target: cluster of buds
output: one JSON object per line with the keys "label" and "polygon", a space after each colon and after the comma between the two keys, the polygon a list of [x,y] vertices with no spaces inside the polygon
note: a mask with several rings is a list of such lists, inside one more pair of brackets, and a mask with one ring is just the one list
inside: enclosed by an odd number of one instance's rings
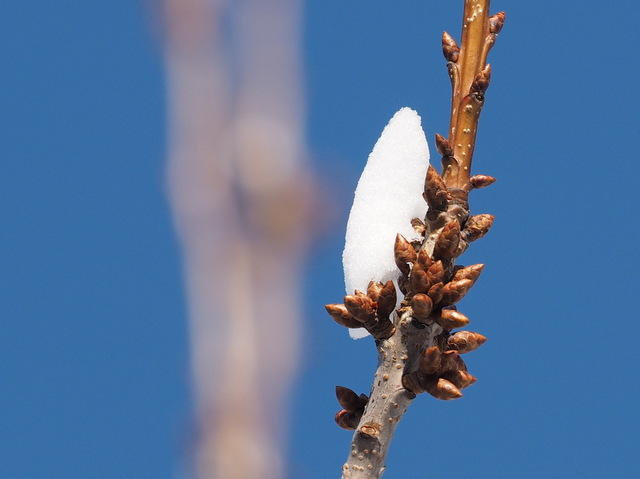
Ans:
{"label": "cluster of buds", "polygon": [[[495,179],[485,175],[478,175],[470,178],[468,187],[463,189],[450,188],[434,168],[428,168],[423,195],[429,206],[426,223],[412,221],[416,231],[424,231],[424,239],[421,243],[410,242],[401,235],[397,235],[394,248],[395,260],[401,274],[399,284],[405,297],[402,308],[410,308],[413,321],[424,324],[437,323],[443,330],[439,343],[424,350],[414,370],[406,372],[403,378],[403,386],[415,394],[426,392],[441,400],[449,400],[462,397],[462,390],[475,382],[476,378],[470,374],[460,355],[474,350],[486,341],[486,337],[470,331],[460,331],[452,334],[452,330],[467,326],[470,321],[465,315],[458,311],[456,305],[467,293],[479,278],[484,268],[482,264],[466,266],[454,265],[456,258],[465,251],[469,243],[483,237],[493,224],[493,216],[484,214],[473,216],[468,215],[466,198],[471,189],[489,186]],[[453,153],[447,139],[437,135],[438,148],[445,159]],[[427,254],[428,245],[433,254]]]}
{"label": "cluster of buds", "polygon": [[428,348],[421,355],[417,370],[403,376],[403,386],[415,394],[426,392],[439,400],[450,400],[462,397],[461,390],[476,382],[476,378],[468,372],[466,365],[460,355],[475,350],[488,339],[480,334],[467,331],[460,331],[448,337],[443,350],[439,346],[435,345]]}
{"label": "cluster of buds", "polygon": [[[465,267],[459,266],[452,267],[452,262],[459,253],[466,248],[468,238],[479,239],[478,223],[472,220],[477,217],[470,217],[462,229],[459,222],[456,218],[445,225],[435,240],[433,255],[429,255],[425,249],[416,250],[413,244],[401,235],[397,235],[394,249],[396,262],[401,272],[399,284],[413,310],[413,319],[425,323],[432,319],[436,321],[446,330],[465,326],[469,321],[451,307],[461,300],[475,283],[485,265],[478,264]],[[487,231],[491,224],[485,224],[482,235]],[[478,215],[483,217],[491,215]]]}
{"label": "cluster of buds", "polygon": [[348,388],[340,386],[336,386],[336,396],[340,405],[343,409],[338,412],[335,417],[335,421],[341,428],[349,430],[355,430],[364,412],[365,407],[369,399],[367,395],[363,394],[357,395],[355,392]]}
{"label": "cluster of buds", "polygon": [[356,290],[354,294],[345,296],[343,304],[329,304],[324,307],[331,317],[339,324],[348,328],[364,328],[375,338],[380,340],[388,338],[394,333],[395,328],[390,317],[395,308],[397,298],[395,286],[391,280],[385,283],[370,281],[366,293]]}
{"label": "cluster of buds", "polygon": [[[434,167],[428,167],[422,196],[429,206],[425,219],[414,218],[411,223],[420,240],[411,241],[398,233],[394,246],[394,258],[400,273],[397,284],[404,297],[397,316],[412,319],[399,321],[397,330],[390,316],[396,305],[396,294],[393,282],[370,282],[366,292],[359,291],[344,297],[344,303],[326,305],[327,311],[338,324],[350,328],[365,327],[379,342],[390,338],[389,345],[406,345],[405,336],[435,325],[439,335],[432,341],[416,335],[420,346],[407,351],[401,385],[413,394],[427,392],[437,399],[448,400],[462,397],[462,390],[477,381],[470,373],[461,355],[475,350],[487,340],[486,336],[470,331],[453,331],[467,326],[470,320],[456,308],[457,303],[462,300],[481,275],[484,265],[478,264],[467,266],[456,265],[456,259],[475,241],[487,234],[495,220],[490,214],[469,215],[468,194],[473,190],[487,187],[495,182],[495,178],[485,175],[469,176],[479,117],[491,79],[491,66],[486,63],[488,54],[504,24],[505,14],[501,12],[482,20],[489,23],[481,30],[467,31],[462,49],[452,36],[445,32],[442,38],[442,45],[453,87],[451,119],[448,138],[436,134],[436,147],[442,156],[443,171],[442,176]],[[368,398],[338,386],[336,392],[343,409],[336,416],[336,421],[342,428],[355,429],[362,417]],[[378,397],[374,386],[372,401]],[[392,342],[400,334],[400,341]]]}

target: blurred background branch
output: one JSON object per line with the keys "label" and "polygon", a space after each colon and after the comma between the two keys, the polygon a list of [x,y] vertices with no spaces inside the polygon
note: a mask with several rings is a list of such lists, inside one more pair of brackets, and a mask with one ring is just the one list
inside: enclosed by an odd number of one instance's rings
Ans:
{"label": "blurred background branch", "polygon": [[299,2],[295,0],[245,0],[227,3],[223,0],[165,0],[164,14],[169,130],[168,182],[175,221],[182,243],[190,313],[191,358],[198,425],[195,473],[198,478],[279,478],[285,473],[282,458],[288,393],[297,363],[299,331],[299,269],[306,238],[305,220],[309,202],[309,189],[303,133],[304,128],[299,59]]}

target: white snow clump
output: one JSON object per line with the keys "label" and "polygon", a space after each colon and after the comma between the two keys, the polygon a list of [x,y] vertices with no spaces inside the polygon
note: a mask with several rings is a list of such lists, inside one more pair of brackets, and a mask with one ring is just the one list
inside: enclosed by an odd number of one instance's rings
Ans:
{"label": "white snow clump", "polygon": [[[355,191],[355,195],[347,225],[343,262],[346,290],[347,294],[353,294],[355,288],[365,292],[370,280],[385,282],[393,279],[400,302],[403,297],[397,287],[398,270],[395,264],[393,248],[396,234],[400,233],[410,240],[418,237],[410,223],[413,218],[424,218],[428,207],[422,196],[425,177],[429,162],[429,151],[420,116],[412,109],[405,107],[397,112],[384,129],[368,159]],[[362,328],[349,330],[351,337],[357,339],[367,336],[367,331]]]}

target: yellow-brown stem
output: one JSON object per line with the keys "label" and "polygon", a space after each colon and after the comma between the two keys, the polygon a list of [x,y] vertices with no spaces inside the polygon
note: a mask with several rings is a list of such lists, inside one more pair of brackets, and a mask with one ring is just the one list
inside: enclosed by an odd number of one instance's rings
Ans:
{"label": "yellow-brown stem", "polygon": [[453,158],[446,158],[443,165],[443,177],[448,187],[464,189],[469,181],[471,165],[477,130],[478,121],[484,98],[482,93],[472,92],[472,85],[477,76],[484,70],[488,53],[495,40],[495,35],[492,31],[492,23],[489,16],[490,0],[465,0],[460,53],[455,64],[450,62],[448,66],[453,88],[449,139],[454,151]]}

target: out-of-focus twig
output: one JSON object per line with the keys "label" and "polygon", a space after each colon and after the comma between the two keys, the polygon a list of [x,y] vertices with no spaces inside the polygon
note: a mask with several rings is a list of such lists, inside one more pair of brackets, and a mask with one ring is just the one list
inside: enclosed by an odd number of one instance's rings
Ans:
{"label": "out-of-focus twig", "polygon": [[[196,475],[202,479],[279,478],[284,474],[281,453],[288,390],[297,364],[299,265],[305,242],[308,198],[308,178],[306,174],[298,50],[299,5],[296,0],[242,0],[230,7],[222,0],[165,0],[165,47],[169,117],[169,160],[168,173],[171,201],[179,234],[183,244],[189,305],[194,391],[196,399],[199,436],[195,459]],[[231,62],[222,31],[224,25],[230,26],[237,53]]]}

